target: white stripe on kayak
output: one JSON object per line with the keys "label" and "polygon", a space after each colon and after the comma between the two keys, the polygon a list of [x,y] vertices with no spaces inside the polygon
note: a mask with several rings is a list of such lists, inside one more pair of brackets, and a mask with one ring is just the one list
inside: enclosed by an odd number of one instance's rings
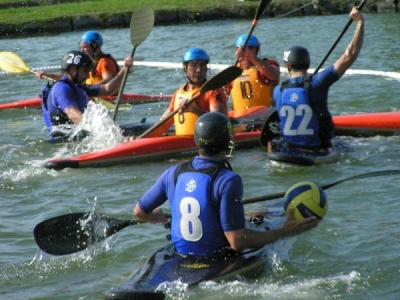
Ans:
{"label": "white stripe on kayak", "polygon": [[[346,75],[359,75],[378,76],[390,78],[400,80],[400,72],[382,71],[370,70],[354,69],[350,69],[346,71]],[[168,69],[178,69],[182,68],[182,63],[163,62],[153,61],[135,61],[134,65],[139,66],[152,67]],[[231,65],[228,64],[209,64],[210,70],[222,70]],[[59,70],[61,66],[44,66],[42,67],[31,68],[35,71],[38,70],[44,70],[42,71],[51,70]],[[286,68],[281,67],[280,70],[283,73],[287,73]],[[8,73],[5,72],[0,72],[0,75],[4,75]],[[118,61],[119,64],[122,65],[124,61]],[[309,69],[310,73],[314,71],[314,69]]]}

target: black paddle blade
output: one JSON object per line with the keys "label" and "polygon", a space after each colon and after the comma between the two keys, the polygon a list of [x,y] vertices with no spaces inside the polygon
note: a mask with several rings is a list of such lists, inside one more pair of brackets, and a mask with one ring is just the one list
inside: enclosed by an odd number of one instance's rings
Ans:
{"label": "black paddle blade", "polygon": [[127,226],[137,224],[133,221],[113,219],[102,216],[85,213],[73,213],[56,217],[43,221],[35,226],[34,231],[34,238],[40,249],[47,253],[54,255],[64,255],[78,252],[97,242],[101,241]]}
{"label": "black paddle blade", "polygon": [[218,89],[231,82],[242,74],[242,69],[236,66],[230,66],[217,74],[206,82],[201,88],[200,93],[204,93],[210,90]]}

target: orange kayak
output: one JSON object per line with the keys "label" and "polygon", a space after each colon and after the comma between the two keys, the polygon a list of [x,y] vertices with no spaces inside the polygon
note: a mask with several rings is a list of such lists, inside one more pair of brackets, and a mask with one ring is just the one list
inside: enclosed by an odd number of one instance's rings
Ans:
{"label": "orange kayak", "polygon": [[381,135],[393,135],[400,134],[400,112],[382,112],[378,113],[363,113],[359,114],[339,115],[333,116],[333,121],[335,125],[335,134],[338,135],[364,136]]}
{"label": "orange kayak", "polygon": [[[51,159],[46,162],[44,166],[49,169],[60,170],[64,168],[76,168],[93,167],[122,164],[140,161],[145,161],[168,158],[181,157],[192,155],[197,151],[193,136],[162,136],[139,139],[120,144],[111,148],[79,155],[72,157]],[[245,147],[258,146],[261,133],[260,128],[270,112],[268,108],[260,107],[248,111],[247,113],[232,119],[232,123],[235,124],[235,130],[234,139],[236,146],[241,148]],[[250,126],[250,122],[252,115],[254,115],[253,122],[254,125]]]}

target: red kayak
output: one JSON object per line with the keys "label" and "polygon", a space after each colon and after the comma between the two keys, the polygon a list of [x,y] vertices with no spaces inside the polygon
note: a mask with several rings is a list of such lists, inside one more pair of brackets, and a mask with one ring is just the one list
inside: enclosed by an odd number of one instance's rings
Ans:
{"label": "red kayak", "polygon": [[[164,95],[152,95],[130,94],[123,94],[121,99],[122,103],[127,103],[136,104],[156,102],[165,101],[169,101],[172,96]],[[0,110],[5,109],[20,108],[37,107],[41,107],[41,99],[38,97],[34,98],[26,99],[5,103],[0,103]],[[101,99],[112,102],[117,98],[114,96],[108,96],[106,97],[101,97]]]}
{"label": "red kayak", "polygon": [[[139,161],[151,161],[158,159],[180,157],[191,155],[196,152],[197,149],[192,136],[164,136],[160,137],[144,138],[121,144],[108,149],[82,154],[71,158],[51,159],[45,163],[45,167],[49,169],[61,170],[68,167],[73,168],[95,167],[129,163]],[[252,132],[243,132],[235,134],[235,143],[240,146],[249,146],[258,144],[260,135],[260,131],[254,131]]]}
{"label": "red kayak", "polygon": [[[67,167],[72,168],[94,167],[121,164],[131,162],[151,160],[186,156],[195,153],[197,148],[194,142],[193,136],[159,136],[134,140],[129,142],[123,143],[111,148],[94,152],[86,153],[74,157],[51,159],[45,163],[45,168],[59,170]],[[234,136],[235,144],[240,147],[249,147],[259,145],[259,140],[261,132],[260,129],[263,123],[270,113],[270,109],[263,107],[257,107],[248,110],[246,114],[240,116],[236,116],[232,121],[235,126],[235,132]],[[254,121],[250,127],[251,118]]]}
{"label": "red kayak", "polygon": [[341,115],[333,116],[333,120],[335,125],[335,134],[338,135],[363,136],[384,135],[395,135],[400,134],[400,112],[383,112],[379,113],[366,113],[346,115]]}

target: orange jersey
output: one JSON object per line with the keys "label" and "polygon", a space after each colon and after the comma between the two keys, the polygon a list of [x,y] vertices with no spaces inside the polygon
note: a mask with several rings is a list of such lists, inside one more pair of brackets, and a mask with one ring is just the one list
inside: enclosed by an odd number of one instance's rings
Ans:
{"label": "orange jersey", "polygon": [[103,80],[103,75],[107,73],[111,74],[113,77],[117,75],[118,71],[118,66],[114,58],[113,58],[109,55],[103,55],[99,60],[96,65],[95,70],[90,72],[86,84],[95,84]]}
{"label": "orange jersey", "polygon": [[[196,121],[200,115],[210,111],[210,107],[218,107],[222,105],[224,107],[224,111],[226,114],[227,108],[226,102],[227,98],[226,95],[222,89],[215,90],[209,91],[203,94],[196,100],[189,105],[181,116],[179,113],[174,116],[174,120],[176,135],[194,135],[194,130]],[[194,90],[187,91],[187,83],[173,94],[168,109],[171,112],[178,108],[182,102],[190,100],[194,95],[198,93],[200,89],[198,88],[192,89]]]}

